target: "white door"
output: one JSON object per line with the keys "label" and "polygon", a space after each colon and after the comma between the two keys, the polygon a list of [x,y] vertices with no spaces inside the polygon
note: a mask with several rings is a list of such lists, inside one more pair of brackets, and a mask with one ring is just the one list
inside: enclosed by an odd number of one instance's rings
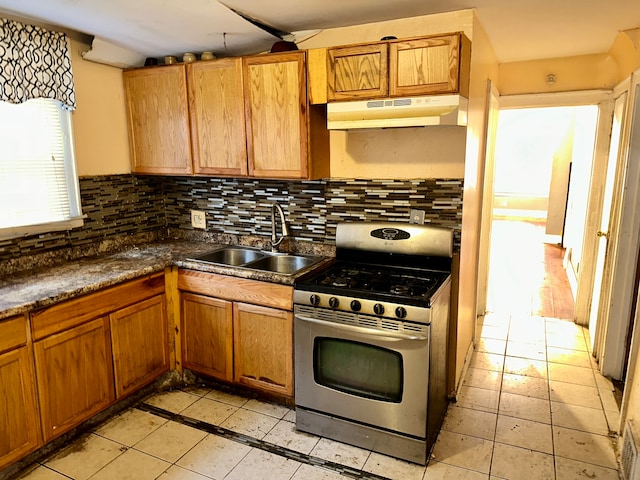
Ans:
{"label": "white door", "polygon": [[617,379],[623,378],[627,353],[627,339],[635,298],[634,293],[640,236],[640,74],[636,71],[633,78],[628,100],[629,108],[622,123],[622,130],[612,204],[608,235],[608,242],[604,266],[603,285],[600,304],[598,309],[599,315],[595,342],[598,347],[597,359],[602,374]]}
{"label": "white door", "polygon": [[[598,330],[601,326],[598,321],[598,314],[601,297],[606,252],[607,250],[609,226],[611,215],[614,182],[622,130],[621,128],[625,113],[627,100],[627,92],[625,91],[615,99],[612,125],[611,130],[609,151],[604,181],[604,189],[602,199],[602,212],[597,234],[597,248],[589,320],[589,332],[592,352],[597,355],[601,345],[596,344]],[[601,300],[607,301],[606,297]]]}

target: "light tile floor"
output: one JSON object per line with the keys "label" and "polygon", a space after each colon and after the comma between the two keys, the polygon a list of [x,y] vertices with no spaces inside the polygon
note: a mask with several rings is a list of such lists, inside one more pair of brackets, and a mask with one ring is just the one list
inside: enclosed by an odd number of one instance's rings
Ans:
{"label": "light tile floor", "polygon": [[[206,388],[192,388],[159,393],[146,400],[149,407],[129,409],[45,460],[23,476],[23,480],[107,480],[236,480],[263,479],[330,480],[345,478],[334,469],[341,465],[349,467],[362,478],[421,480],[613,480],[619,478],[613,444],[619,416],[611,382],[598,374],[588,350],[588,332],[570,321],[539,314],[555,304],[561,306],[557,316],[567,317],[568,307],[558,293],[559,287],[528,285],[524,289],[540,288],[543,294],[512,292],[502,297],[494,293],[494,311],[477,323],[477,346],[465,375],[457,401],[450,406],[427,468],[411,464],[358,448],[295,431],[295,410]],[[197,421],[187,424],[157,414],[153,407],[235,431],[236,439],[199,428]],[[283,447],[314,460],[311,464],[277,454],[270,445]],[[527,308],[507,307],[495,301],[499,298],[517,300],[517,307],[527,302]],[[506,270],[500,273],[500,280],[513,286]],[[531,269],[545,278],[544,269],[534,263]],[[328,461],[333,469],[317,466],[323,460]],[[555,293],[551,302],[547,296],[551,290]],[[503,268],[511,268],[512,262],[506,261]]]}

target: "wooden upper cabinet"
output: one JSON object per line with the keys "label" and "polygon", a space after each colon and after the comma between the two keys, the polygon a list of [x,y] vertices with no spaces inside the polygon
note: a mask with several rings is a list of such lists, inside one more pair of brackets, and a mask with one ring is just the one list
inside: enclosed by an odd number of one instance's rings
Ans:
{"label": "wooden upper cabinet", "polygon": [[[390,43],[390,73],[389,92],[390,96],[408,96],[435,93],[460,93],[461,81],[460,77],[461,69],[461,53],[466,53],[461,50],[461,34],[450,35],[395,42]],[[468,95],[468,83],[466,83],[466,92],[461,92]],[[466,80],[462,79],[463,87]]]}
{"label": "wooden upper cabinet", "polygon": [[329,72],[327,79],[327,99],[331,101],[383,97],[388,95],[388,43],[377,43],[375,44],[332,48],[328,50]]}
{"label": "wooden upper cabinet", "polygon": [[308,106],[306,86],[305,52],[291,52],[289,53],[262,55],[243,58],[244,87],[249,175],[256,177],[279,178],[308,178]]}
{"label": "wooden upper cabinet", "polygon": [[247,176],[247,157],[242,79],[242,58],[230,58],[208,62],[195,62],[187,65],[188,92],[194,172],[198,174],[236,176]]}
{"label": "wooden upper cabinet", "polygon": [[307,102],[305,74],[305,57],[303,52],[248,57],[244,58],[246,125],[250,176],[262,177],[306,178],[308,173],[307,164],[307,124],[306,120]]}
{"label": "wooden upper cabinet", "polygon": [[327,101],[370,99],[437,94],[458,93],[468,97],[470,58],[470,41],[461,33],[449,34],[385,42],[329,48],[327,55]]}
{"label": "wooden upper cabinet", "polygon": [[124,71],[124,79],[127,113],[129,125],[129,135],[132,169],[134,173],[161,174],[190,174],[192,171],[186,77],[186,71],[183,64]]}

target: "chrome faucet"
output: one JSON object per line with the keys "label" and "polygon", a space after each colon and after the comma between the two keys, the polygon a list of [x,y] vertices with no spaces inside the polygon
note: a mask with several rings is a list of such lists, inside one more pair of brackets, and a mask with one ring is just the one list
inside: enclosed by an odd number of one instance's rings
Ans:
{"label": "chrome faucet", "polygon": [[[278,252],[278,247],[282,241],[285,237],[289,236],[289,230],[285,218],[284,213],[280,205],[276,202],[273,202],[271,210],[271,225],[272,229],[271,240],[272,252]],[[278,212],[280,217],[281,223],[281,234],[280,238],[277,237],[276,230],[276,211]]]}

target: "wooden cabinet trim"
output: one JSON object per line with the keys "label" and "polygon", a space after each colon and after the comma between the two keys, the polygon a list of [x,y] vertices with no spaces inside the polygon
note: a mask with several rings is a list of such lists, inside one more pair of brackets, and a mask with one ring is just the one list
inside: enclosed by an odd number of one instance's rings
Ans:
{"label": "wooden cabinet trim", "polygon": [[0,321],[0,353],[16,348],[27,344],[27,321],[25,316],[21,315]]}
{"label": "wooden cabinet trim", "polygon": [[34,340],[39,340],[53,334],[81,324],[91,319],[99,317],[140,301],[164,292],[164,273],[160,273],[126,282],[113,287],[106,288],[97,292],[60,303],[31,313],[31,323]]}
{"label": "wooden cabinet trim", "polygon": [[192,292],[232,301],[236,301],[291,311],[293,307],[293,287],[284,285],[216,274],[191,270],[179,269],[178,288],[183,291]]}

